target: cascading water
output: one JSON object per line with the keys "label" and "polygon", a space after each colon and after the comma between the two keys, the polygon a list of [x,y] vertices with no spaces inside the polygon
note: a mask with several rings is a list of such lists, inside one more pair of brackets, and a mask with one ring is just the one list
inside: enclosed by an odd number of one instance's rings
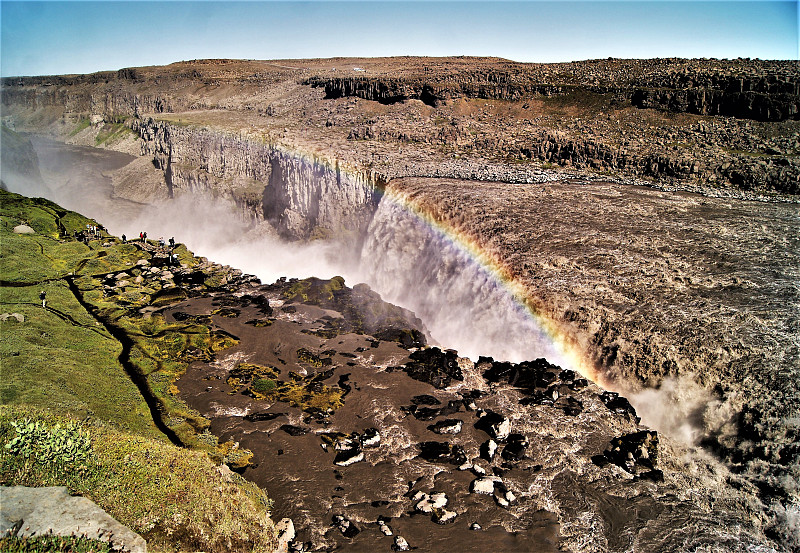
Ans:
{"label": "cascading water", "polygon": [[[374,503],[391,502],[386,511],[396,518],[391,523],[415,544],[425,544],[433,523],[403,516],[413,506],[403,494],[406,483],[426,473],[417,487],[427,493],[447,489],[460,518],[448,531],[459,538],[451,543],[462,551],[477,550],[476,540],[482,537],[501,547],[507,530],[533,531],[536,512],[558,513],[558,519],[541,523],[576,551],[633,549],[637,550],[712,549],[720,544],[734,544],[742,550],[762,550],[763,537],[724,533],[750,519],[740,513],[760,513],[764,506],[743,503],[724,470],[711,474],[702,465],[694,475],[667,447],[663,451],[667,484],[638,483],[593,465],[592,456],[605,450],[611,437],[632,431],[633,424],[614,417],[591,388],[579,396],[587,409],[581,416],[569,416],[552,407],[522,404],[507,388],[482,400],[479,406],[507,413],[515,429],[534,443],[525,466],[510,469],[502,478],[523,500],[507,512],[464,492],[471,476],[417,460],[418,441],[439,439],[428,430],[428,422],[413,420],[400,407],[408,408],[411,395],[431,392],[420,383],[399,380],[400,374],[383,369],[398,362],[393,358],[382,364],[368,361],[371,345],[361,336],[359,350],[338,362],[363,389],[361,401],[354,391],[332,429],[350,432],[371,424],[386,431],[386,446],[366,462],[349,467],[343,482],[334,478],[329,459],[319,459],[319,439],[312,433],[304,437],[291,437],[278,430],[285,419],[259,424],[257,433],[240,415],[253,407],[249,399],[222,388],[209,395],[202,371],[197,376],[196,409],[211,399],[226,407],[217,414],[206,414],[215,420],[214,432],[245,440],[263,459],[264,475],[255,474],[255,480],[271,485],[284,506],[306,513],[318,502],[320,518],[295,519],[323,537],[329,531],[324,516],[335,507],[363,524],[374,523]],[[277,276],[344,276],[349,286],[365,281],[387,300],[410,308],[421,318],[436,341],[474,359],[481,354],[513,361],[542,357],[568,368],[569,360],[495,274],[451,236],[384,196],[360,230],[364,240],[356,252],[333,241],[305,244],[280,242],[272,231],[258,238],[235,220],[237,211],[207,210],[173,201],[162,211],[148,206],[136,222],[125,221],[112,210],[115,200],[95,214],[118,234],[147,230],[151,236],[174,236],[199,254],[234,265],[269,282]],[[477,415],[463,411],[457,414],[465,423],[459,438],[473,459],[486,436],[472,426]],[[305,464],[301,475],[290,472],[311,458],[319,472],[309,480]],[[458,395],[458,389],[436,392],[445,405]],[[796,518],[796,503],[786,503],[786,527]],[[467,531],[470,520],[479,520],[486,533]],[[393,428],[400,433],[401,426],[413,437],[391,440]],[[364,353],[364,366],[349,367],[356,354]],[[527,550],[524,543],[508,546],[507,551]],[[287,419],[294,425],[304,422],[295,413]],[[364,538],[366,548],[384,537]],[[181,393],[192,390],[188,382],[180,382]],[[657,486],[659,492],[651,497],[648,486]],[[502,528],[490,525],[503,516]],[[390,482],[400,491],[388,493]],[[646,198],[637,198],[635,205],[642,206]],[[765,204],[757,209],[779,210]],[[322,194],[328,202],[341,200]],[[527,533],[518,537],[527,544]],[[300,181],[285,186],[303,186]]]}
{"label": "cascading water", "polygon": [[527,311],[489,270],[477,262],[470,254],[442,232],[433,228],[407,209],[385,197],[381,202],[367,231],[361,255],[359,276],[388,301],[410,308],[424,321],[435,342],[456,350],[462,355],[475,359],[482,355],[515,362],[543,357],[566,368],[574,368]]}

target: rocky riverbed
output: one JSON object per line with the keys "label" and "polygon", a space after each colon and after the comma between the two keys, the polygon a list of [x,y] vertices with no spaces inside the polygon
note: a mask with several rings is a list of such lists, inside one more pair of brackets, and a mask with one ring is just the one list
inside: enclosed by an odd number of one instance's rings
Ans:
{"label": "rocky riverbed", "polygon": [[[243,474],[265,488],[276,501],[275,518],[291,517],[298,532],[292,550],[402,551],[411,548],[428,551],[456,547],[464,551],[571,551],[699,549],[718,546],[755,547],[764,543],[761,522],[751,517],[749,495],[709,483],[722,476],[712,462],[687,464],[681,453],[642,425],[626,399],[600,389],[577,374],[540,360],[512,364],[481,357],[476,363],[452,351],[425,347],[419,319],[382,301],[362,284],[350,290],[338,280],[314,280],[238,288],[171,305],[164,313],[168,321],[204,317],[240,341],[211,362],[195,362],[176,384],[187,403],[211,420],[211,432],[253,451],[252,465]],[[733,534],[721,523],[737,525]]]}

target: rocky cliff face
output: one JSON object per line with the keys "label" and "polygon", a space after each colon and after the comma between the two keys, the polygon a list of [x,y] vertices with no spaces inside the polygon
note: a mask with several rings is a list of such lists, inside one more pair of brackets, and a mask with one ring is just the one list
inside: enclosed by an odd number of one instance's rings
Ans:
{"label": "rocky cliff face", "polygon": [[346,170],[336,160],[330,161],[318,156],[305,156],[288,152],[275,145],[256,142],[207,130],[177,126],[149,119],[136,121],[134,127],[142,139],[142,154],[152,157],[154,165],[162,170],[171,195],[192,194],[229,199],[238,205],[247,216],[255,220],[267,220],[285,237],[293,239],[336,237],[355,239],[365,229],[378,202],[383,181],[381,176],[374,173]]}
{"label": "rocky cliff face", "polygon": [[[396,58],[367,60],[297,60],[290,62],[205,60],[87,75],[3,79],[2,115],[38,133],[44,125],[58,126],[58,134],[68,136],[84,121],[117,123],[126,118],[157,118],[220,131],[227,136],[257,135],[253,143],[288,144],[292,151],[314,152],[334,165],[336,159],[390,176],[469,176],[464,164],[486,166],[488,162],[506,165],[496,178],[510,182],[523,164],[531,174],[546,169],[578,170],[645,180],[682,189],[720,188],[765,194],[797,194],[800,189],[800,144],[797,130],[800,101],[800,73],[792,62],[749,60],[597,60],[558,64],[522,64],[491,58]],[[171,176],[192,189],[208,188],[210,175],[174,164]],[[237,195],[239,203],[256,206],[256,197]]]}
{"label": "rocky cliff face", "polygon": [[707,115],[721,115],[765,121],[780,121],[800,118],[800,78],[781,62],[697,60],[681,62],[677,60],[599,60],[569,64],[527,65],[507,62],[496,68],[465,69],[456,73],[438,72],[431,67],[424,67],[418,72],[411,72],[399,78],[387,75],[315,76],[304,81],[312,86],[324,88],[327,99],[353,96],[388,104],[414,98],[434,107],[443,101],[461,97],[513,101],[541,96],[572,94],[612,94],[639,107]]}

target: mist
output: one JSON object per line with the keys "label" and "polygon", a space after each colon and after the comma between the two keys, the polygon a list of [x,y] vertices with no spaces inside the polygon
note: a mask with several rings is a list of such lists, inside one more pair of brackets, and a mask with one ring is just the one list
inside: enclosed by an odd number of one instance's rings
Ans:
{"label": "mist", "polygon": [[[359,247],[334,240],[305,242],[283,240],[268,222],[255,223],[230,200],[188,194],[147,206],[113,197],[114,190],[107,172],[125,164],[125,158],[117,158],[112,164],[94,149],[67,146],[48,141],[35,141],[43,179],[18,174],[4,162],[3,178],[10,190],[31,196],[42,196],[96,219],[113,234],[134,239],[146,231],[149,239],[174,238],[198,255],[256,276],[268,284],[282,277],[294,278],[343,276],[349,286],[364,282],[388,301],[411,310],[425,323],[431,344],[454,349],[461,355],[476,360],[481,355],[512,362],[542,358],[566,368],[577,370],[571,357],[541,329],[533,318],[494,276],[448,238],[396,204],[382,201]],[[690,447],[696,446],[702,436],[737,432],[733,420],[736,410],[730,402],[721,403],[689,376],[665,380],[659,388],[639,390],[616,389],[630,399],[644,423]]]}

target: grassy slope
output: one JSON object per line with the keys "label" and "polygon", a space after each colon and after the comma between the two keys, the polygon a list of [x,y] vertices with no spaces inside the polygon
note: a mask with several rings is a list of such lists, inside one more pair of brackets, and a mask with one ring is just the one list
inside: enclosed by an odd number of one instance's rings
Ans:
{"label": "grassy slope", "polygon": [[[161,439],[144,400],[119,363],[120,345],[77,301],[63,278],[85,260],[95,257],[97,253],[78,241],[59,242],[56,222],[58,213],[49,202],[37,202],[3,193],[0,221],[0,282],[0,313],[21,313],[26,321],[20,324],[14,317],[0,323],[0,353],[2,376],[0,399],[3,404],[21,404],[52,409],[81,418],[94,416],[141,435]],[[69,232],[84,227],[90,220],[71,214],[61,219]],[[24,219],[38,234],[15,234],[12,229]],[[43,290],[47,292],[48,310],[42,309],[38,293]]]}
{"label": "grassy slope", "polygon": [[[112,237],[85,245],[73,240],[59,240],[60,230],[70,236],[88,223],[97,224],[46,201],[0,191],[0,313],[20,313],[26,318],[22,323],[13,318],[0,322],[0,398],[0,441],[7,443],[15,436],[12,421],[40,421],[47,429],[77,419],[92,440],[90,461],[76,466],[46,460],[41,454],[0,450],[0,485],[65,485],[73,492],[90,497],[119,520],[145,536],[153,550],[268,551],[274,546],[274,533],[268,515],[269,502],[262,490],[235,475],[220,472],[205,453],[188,451],[169,444],[155,426],[146,403],[118,360],[122,346],[79,302],[70,289],[66,277],[76,277],[84,301],[101,308],[135,340],[134,352],[159,353],[158,366],[183,365],[169,355],[180,355],[180,349],[159,351],[150,333],[162,326],[157,319],[149,322],[126,318],[124,309],[94,293],[98,274],[130,269],[147,254]],[[34,229],[36,234],[14,234],[12,228],[23,221]],[[48,309],[43,309],[37,297],[41,289],[47,291]],[[169,383],[169,375],[153,381]],[[213,343],[206,328],[205,341]],[[183,333],[175,341],[185,343]]]}

